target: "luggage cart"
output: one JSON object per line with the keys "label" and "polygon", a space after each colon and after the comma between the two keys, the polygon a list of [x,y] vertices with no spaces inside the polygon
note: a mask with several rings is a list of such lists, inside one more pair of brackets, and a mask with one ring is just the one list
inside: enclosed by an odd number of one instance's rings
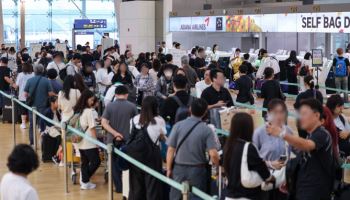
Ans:
{"label": "luggage cart", "polygon": [[[104,179],[107,184],[108,182],[108,155],[106,150],[102,148],[99,148],[100,152],[100,154],[101,166],[104,167]],[[101,125],[97,125],[96,128],[96,135],[97,139],[105,144],[107,144],[107,133],[103,128]]]}
{"label": "luggage cart", "polygon": [[76,169],[80,167],[80,158],[77,154],[76,150],[75,150],[73,145],[71,142],[67,142],[66,144],[67,148],[67,162],[66,164],[70,167],[71,171],[71,175],[70,175],[72,183],[74,184],[78,184],[78,178],[77,171]]}

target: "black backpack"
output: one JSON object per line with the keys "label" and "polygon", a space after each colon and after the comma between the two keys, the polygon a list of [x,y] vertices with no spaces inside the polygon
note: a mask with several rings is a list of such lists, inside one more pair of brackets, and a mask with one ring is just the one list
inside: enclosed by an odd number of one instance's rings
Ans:
{"label": "black backpack", "polygon": [[182,103],[180,99],[175,95],[170,98],[173,98],[175,100],[179,107],[178,108],[176,111],[175,118],[175,123],[181,121],[185,119],[190,115],[190,111],[189,109],[193,101],[194,97],[190,96],[189,97],[188,101],[186,105]]}
{"label": "black backpack", "polygon": [[142,163],[146,165],[153,161],[155,157],[160,157],[161,153],[160,148],[157,144],[159,137],[156,142],[153,142],[149,135],[147,131],[147,125],[140,128],[140,129],[136,127],[135,123],[132,120],[132,128],[130,138],[122,148],[125,153]]}

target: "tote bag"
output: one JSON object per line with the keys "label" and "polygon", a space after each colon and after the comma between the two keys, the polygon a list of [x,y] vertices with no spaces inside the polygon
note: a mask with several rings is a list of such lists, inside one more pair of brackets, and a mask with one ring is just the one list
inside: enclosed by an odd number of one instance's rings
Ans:
{"label": "tote bag", "polygon": [[263,182],[262,178],[260,176],[257,172],[253,171],[249,171],[248,166],[248,148],[250,143],[246,142],[248,143],[245,143],[242,156],[241,169],[241,184],[246,188],[255,188],[260,186]]}

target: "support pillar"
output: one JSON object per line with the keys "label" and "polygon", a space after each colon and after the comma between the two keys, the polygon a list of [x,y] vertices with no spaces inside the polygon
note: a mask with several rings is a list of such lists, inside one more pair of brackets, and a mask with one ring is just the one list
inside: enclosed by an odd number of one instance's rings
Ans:
{"label": "support pillar", "polygon": [[83,18],[87,18],[86,15],[87,17],[86,12],[86,2],[87,4],[86,0],[82,0],[81,3],[82,1],[82,9],[81,7],[82,12],[82,16]]}
{"label": "support pillar", "polygon": [[328,58],[329,58],[332,52],[332,42],[331,33],[325,33],[325,49],[324,56]]}
{"label": "support pillar", "polygon": [[4,26],[3,21],[3,17],[2,4],[2,0],[0,0],[0,42],[1,44],[4,43],[4,28],[3,28]]}
{"label": "support pillar", "polygon": [[117,38],[120,38],[120,7],[122,0],[114,0],[114,6],[116,21],[117,27],[116,25],[117,29]]}
{"label": "support pillar", "polygon": [[266,49],[266,33],[260,32],[259,35],[259,49],[263,48]]}
{"label": "support pillar", "polygon": [[20,47],[21,49],[25,47],[25,29],[26,31],[25,26],[25,2],[26,1],[22,0],[20,2],[20,26],[21,34],[20,43]]}
{"label": "support pillar", "polygon": [[311,50],[315,48],[315,41],[314,43],[315,37],[315,33],[309,33],[309,50]]}
{"label": "support pillar", "polygon": [[169,13],[172,11],[173,7],[173,0],[163,0],[163,40],[166,42],[167,48],[172,48],[172,44],[173,40],[172,38],[172,34],[173,33],[169,32]]}

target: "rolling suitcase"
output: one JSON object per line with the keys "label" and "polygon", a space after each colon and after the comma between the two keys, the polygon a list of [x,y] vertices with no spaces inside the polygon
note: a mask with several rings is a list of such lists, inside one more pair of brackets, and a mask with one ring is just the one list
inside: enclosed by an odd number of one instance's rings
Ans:
{"label": "rolling suitcase", "polygon": [[[2,119],[3,123],[12,123],[12,104],[11,99],[4,97],[3,98],[4,105],[3,110],[3,117]],[[18,104],[15,103],[15,123],[18,123],[20,120],[20,116],[18,114]]]}

